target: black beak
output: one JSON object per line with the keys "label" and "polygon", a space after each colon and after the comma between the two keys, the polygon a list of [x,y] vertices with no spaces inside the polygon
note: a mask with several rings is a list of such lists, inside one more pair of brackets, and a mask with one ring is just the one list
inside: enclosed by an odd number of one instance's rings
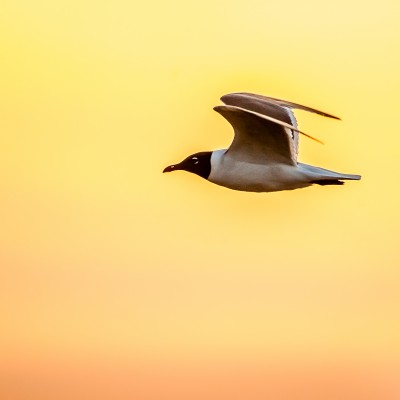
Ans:
{"label": "black beak", "polygon": [[167,166],[163,171],[163,173],[168,172],[174,171],[176,168],[176,166],[174,165],[169,165],[171,166]]}

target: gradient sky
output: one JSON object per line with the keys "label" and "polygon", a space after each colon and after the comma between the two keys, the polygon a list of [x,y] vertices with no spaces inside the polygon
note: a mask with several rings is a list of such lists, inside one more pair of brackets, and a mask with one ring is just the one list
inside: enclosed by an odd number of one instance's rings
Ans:
{"label": "gradient sky", "polygon": [[[71,0],[3,1],[0,17],[0,221],[0,307],[2,326],[0,333],[1,397],[10,400],[65,399],[180,399],[300,399],[399,399],[394,377],[400,360],[400,248],[399,129],[400,51],[399,1],[366,2],[359,0],[316,1],[220,0],[155,2]],[[230,191],[187,173],[161,174],[162,169],[194,152],[227,147],[232,139],[231,126],[212,110],[222,94],[245,90],[294,101],[340,116],[340,122],[297,111],[300,128],[323,141],[323,145],[301,138],[300,161],[342,172],[360,174],[363,180],[338,187],[315,187],[289,192],[259,194]]]}

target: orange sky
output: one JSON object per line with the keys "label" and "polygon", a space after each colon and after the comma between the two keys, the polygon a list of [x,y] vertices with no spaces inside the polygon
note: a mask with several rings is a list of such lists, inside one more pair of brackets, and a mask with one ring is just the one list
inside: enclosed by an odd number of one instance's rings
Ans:
{"label": "orange sky", "polygon": [[[356,0],[322,3],[315,0],[278,2],[253,0],[245,1],[160,2],[19,0],[2,5],[0,20],[0,111],[0,221],[0,300],[2,326],[0,334],[0,396],[12,400],[69,398],[146,399],[242,398],[270,399],[329,398],[336,389],[340,399],[397,399],[395,378],[400,355],[399,290],[399,175],[400,137],[397,124],[400,59],[399,4],[393,0],[367,3]],[[299,128],[324,141],[323,145],[301,138],[300,161],[338,171],[363,175],[362,181],[346,183],[344,187],[315,187],[289,192],[262,194],[234,192],[185,173],[162,175],[162,169],[194,152],[228,147],[232,136],[231,128],[212,108],[223,93],[246,91],[292,100],[342,117],[340,122],[298,112]],[[307,385],[302,390],[298,385],[300,376]]]}

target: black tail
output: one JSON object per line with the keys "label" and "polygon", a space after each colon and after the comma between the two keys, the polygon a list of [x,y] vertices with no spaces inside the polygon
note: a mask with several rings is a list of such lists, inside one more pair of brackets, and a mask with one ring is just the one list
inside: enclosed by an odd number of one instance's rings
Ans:
{"label": "black tail", "polygon": [[312,184],[316,184],[324,186],[327,185],[343,185],[344,183],[343,181],[337,180],[320,179],[320,180],[311,181]]}

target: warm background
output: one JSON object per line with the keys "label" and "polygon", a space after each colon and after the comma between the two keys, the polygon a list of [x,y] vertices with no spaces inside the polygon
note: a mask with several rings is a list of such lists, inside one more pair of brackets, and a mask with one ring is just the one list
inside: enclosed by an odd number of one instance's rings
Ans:
{"label": "warm background", "polygon": [[[0,15],[0,184],[1,262],[0,398],[5,400],[124,399],[353,400],[399,399],[400,329],[400,200],[399,177],[400,3],[396,0],[275,1],[269,0],[138,1],[134,0],[3,0]],[[163,168],[191,153],[230,145],[231,128],[213,109],[222,94],[234,91],[250,91],[299,102],[341,116],[341,122],[297,112],[300,127],[324,141],[324,146],[302,138],[300,161],[344,172],[363,174],[363,180],[340,187],[314,187],[291,192],[252,194],[230,191],[185,173],[161,174]]]}

